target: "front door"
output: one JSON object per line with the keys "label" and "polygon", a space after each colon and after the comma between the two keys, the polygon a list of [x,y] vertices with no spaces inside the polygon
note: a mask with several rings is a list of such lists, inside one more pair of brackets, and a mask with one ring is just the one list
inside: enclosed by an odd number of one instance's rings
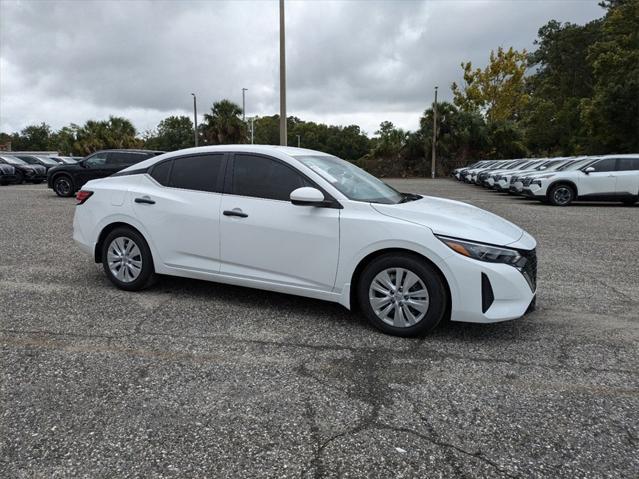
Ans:
{"label": "front door", "polygon": [[605,158],[587,166],[594,168],[596,170],[587,174],[585,173],[579,178],[578,191],[579,197],[614,196],[616,191],[616,158]]}
{"label": "front door", "polygon": [[109,154],[109,152],[97,152],[82,162],[82,169],[75,177],[78,184],[75,185],[77,189],[81,188],[85,183],[91,180],[105,177],[110,174],[107,165]]}
{"label": "front door", "polygon": [[619,196],[639,196],[639,156],[637,157],[623,157],[618,159],[616,185],[616,191]]}
{"label": "front door", "polygon": [[318,290],[329,291],[333,289],[337,267],[339,248],[339,209],[330,207],[294,206],[289,199],[291,191],[303,186],[316,186],[294,168],[282,161],[262,155],[237,153],[230,164],[229,180],[222,201],[220,221],[221,241],[222,273],[242,278]]}

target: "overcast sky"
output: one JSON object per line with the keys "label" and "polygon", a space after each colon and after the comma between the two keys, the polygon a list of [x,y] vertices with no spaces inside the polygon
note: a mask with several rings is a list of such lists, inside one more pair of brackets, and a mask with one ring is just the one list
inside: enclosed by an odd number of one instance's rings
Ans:
{"label": "overcast sky", "polygon": [[[192,91],[198,95],[198,111],[207,110],[215,99],[228,98],[241,105],[241,87],[247,87],[247,115],[267,115],[279,112],[278,1],[196,1],[78,0],[66,1],[0,0],[0,131],[16,131],[29,124],[45,122],[57,128],[72,122],[81,124],[88,119],[105,119],[111,114],[130,118],[140,132],[154,127],[169,114],[192,114]],[[287,49],[288,113],[304,119],[345,125],[358,124],[371,135],[382,120],[390,120],[404,128],[415,129],[420,114],[433,100],[433,85],[440,85],[440,98],[451,99],[450,84],[461,79],[460,62],[470,60],[478,66],[485,66],[490,50],[500,46],[532,49],[538,28],[551,19],[581,24],[603,15],[597,0],[515,0],[363,1],[286,1]]]}

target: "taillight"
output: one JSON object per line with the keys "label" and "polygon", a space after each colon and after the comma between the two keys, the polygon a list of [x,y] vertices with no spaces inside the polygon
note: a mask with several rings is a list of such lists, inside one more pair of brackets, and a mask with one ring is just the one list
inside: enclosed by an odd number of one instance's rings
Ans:
{"label": "taillight", "polygon": [[81,190],[77,192],[76,197],[77,202],[76,205],[81,205],[85,203],[93,194],[93,191]]}

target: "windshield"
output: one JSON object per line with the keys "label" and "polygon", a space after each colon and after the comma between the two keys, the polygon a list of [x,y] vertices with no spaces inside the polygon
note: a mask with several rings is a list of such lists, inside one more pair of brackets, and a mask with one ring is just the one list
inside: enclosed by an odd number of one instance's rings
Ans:
{"label": "windshield", "polygon": [[16,157],[10,156],[4,156],[2,157],[7,163],[17,165],[25,165],[26,163],[22,160]]}
{"label": "windshield", "polygon": [[295,156],[297,160],[317,173],[348,198],[352,200],[365,202],[391,204],[399,203],[405,198],[402,194],[380,180],[357,167],[351,163],[333,156]]}
{"label": "windshield", "polygon": [[581,167],[594,161],[596,161],[596,158],[586,158],[588,159],[584,159],[576,161],[575,161],[566,165],[563,165],[555,170],[558,171],[575,170],[580,168]]}
{"label": "windshield", "polygon": [[48,165],[57,165],[58,163],[54,160],[50,158],[46,157],[38,157],[42,162]]}

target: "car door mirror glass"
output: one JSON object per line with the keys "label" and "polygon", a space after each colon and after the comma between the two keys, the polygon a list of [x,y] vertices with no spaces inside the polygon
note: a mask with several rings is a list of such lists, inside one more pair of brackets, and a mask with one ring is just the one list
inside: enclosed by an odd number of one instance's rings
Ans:
{"label": "car door mirror glass", "polygon": [[312,187],[301,187],[291,192],[290,197],[291,203],[295,205],[306,206],[318,205],[322,204],[325,200],[323,193],[317,189]]}

